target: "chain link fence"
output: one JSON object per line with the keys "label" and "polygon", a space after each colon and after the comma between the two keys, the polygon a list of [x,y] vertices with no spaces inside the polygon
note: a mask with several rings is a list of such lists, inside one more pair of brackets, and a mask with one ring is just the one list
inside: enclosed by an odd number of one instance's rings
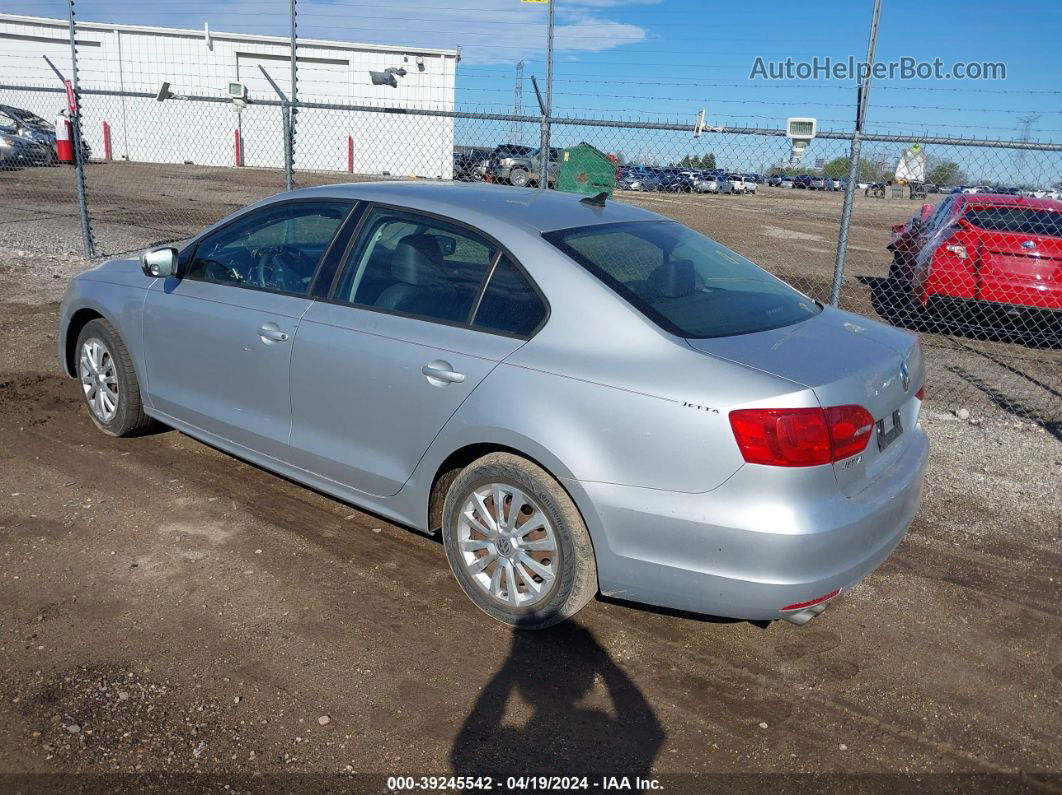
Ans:
{"label": "chain link fence", "polygon": [[[617,200],[645,207],[711,236],[825,304],[835,296],[841,308],[921,333],[929,368],[928,399],[943,408],[976,412],[1000,411],[1039,423],[1062,439],[1062,213],[1055,187],[1062,176],[1062,145],[939,137],[864,136],[850,221],[842,226],[842,206],[852,137],[843,131],[819,134],[800,163],[791,164],[791,142],[777,129],[717,128],[695,137],[690,124],[557,116],[546,121],[553,153],[547,181],[552,185],[566,149],[586,142],[614,161]],[[294,187],[363,180],[406,179],[485,181],[538,189],[542,170],[536,150],[544,120],[536,115],[466,111],[425,101],[369,102],[355,96],[342,103],[318,101],[311,64],[301,65],[299,81],[306,80],[293,114],[281,79],[290,64],[280,59],[271,70],[280,91],[260,92],[237,112],[228,96],[177,96],[160,101],[150,90],[117,90],[84,83],[79,93],[86,199],[79,204],[71,168],[55,163],[54,142],[29,156],[0,159],[5,200],[37,214],[43,224],[63,224],[72,250],[81,239],[70,231],[83,218],[92,257],[128,255],[150,245],[180,240],[254,200]],[[57,80],[17,83],[8,74],[0,87],[0,104],[52,119],[67,103],[67,91]],[[922,161],[917,180],[904,180],[896,168],[913,150]],[[847,240],[842,270],[837,270],[838,239]]]}

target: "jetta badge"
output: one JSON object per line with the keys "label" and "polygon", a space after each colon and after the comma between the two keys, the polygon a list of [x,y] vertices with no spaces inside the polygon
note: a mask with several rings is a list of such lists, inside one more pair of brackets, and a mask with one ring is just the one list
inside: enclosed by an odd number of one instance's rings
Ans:
{"label": "jetta badge", "polygon": [[1036,248],[1035,242],[1031,240],[1026,240],[1021,243],[1021,247],[1024,249],[1032,249]]}
{"label": "jetta badge", "polygon": [[906,362],[901,362],[900,369],[900,374],[902,386],[905,392],[909,391],[910,381],[910,376],[909,369]]}

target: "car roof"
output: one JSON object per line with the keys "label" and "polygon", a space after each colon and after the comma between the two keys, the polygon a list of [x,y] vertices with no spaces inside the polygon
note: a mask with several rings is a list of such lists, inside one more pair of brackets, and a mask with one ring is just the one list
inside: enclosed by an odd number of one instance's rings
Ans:
{"label": "car roof", "polygon": [[1012,205],[1032,209],[1062,211],[1062,201],[1051,199],[1046,197],[1040,198],[1021,196],[1010,194],[979,193],[975,194],[961,194],[963,203],[968,206],[999,206]]}
{"label": "car roof", "polygon": [[670,220],[650,211],[608,199],[603,208],[582,203],[584,196],[552,190],[548,191],[478,183],[410,181],[389,181],[336,184],[303,189],[276,195],[271,200],[291,198],[342,198],[390,204],[445,216],[479,227],[483,218],[534,233],[590,225],[636,221]]}

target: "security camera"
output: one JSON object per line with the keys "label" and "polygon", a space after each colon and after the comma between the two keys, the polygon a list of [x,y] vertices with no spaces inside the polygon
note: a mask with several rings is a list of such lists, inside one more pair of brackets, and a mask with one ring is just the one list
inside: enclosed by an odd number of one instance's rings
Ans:
{"label": "security camera", "polygon": [[228,82],[228,93],[238,111],[246,108],[248,95],[246,87],[242,82]]}
{"label": "security camera", "polygon": [[383,72],[374,71],[370,70],[369,73],[372,85],[388,85],[395,88],[398,86],[398,82],[394,74],[389,71]]}
{"label": "security camera", "polygon": [[816,134],[816,119],[807,117],[789,117],[786,123],[786,135],[791,141],[790,163],[795,164],[800,162],[808,145]]}

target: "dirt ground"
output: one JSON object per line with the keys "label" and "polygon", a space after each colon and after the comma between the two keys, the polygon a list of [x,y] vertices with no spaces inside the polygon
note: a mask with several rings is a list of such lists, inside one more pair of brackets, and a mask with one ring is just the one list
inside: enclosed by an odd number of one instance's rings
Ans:
{"label": "dirt ground", "polygon": [[[257,469],[172,431],[120,441],[98,434],[54,360],[57,302],[66,278],[84,265],[55,243],[46,255],[31,247],[56,231],[27,189],[0,211],[0,445],[0,773],[204,773],[237,789],[282,773],[328,774],[322,786],[382,791],[386,775],[520,774],[530,765],[555,774],[661,775],[669,791],[704,792],[720,780],[678,774],[802,773],[987,774],[976,786],[1062,790],[1062,557],[1061,444],[1040,425],[987,409],[966,421],[932,401],[924,417],[933,445],[925,502],[904,543],[880,570],[807,627],[712,620],[597,601],[564,626],[542,633],[516,633],[482,616],[456,587],[439,543]],[[755,245],[797,255],[802,234],[824,236],[835,196],[791,198],[785,226],[772,215]],[[765,196],[734,201],[729,217],[715,209],[731,197],[635,197],[680,217],[690,201],[703,201],[721,240],[778,199]],[[881,230],[856,233],[854,244],[874,248]],[[921,788],[950,780],[904,779]],[[114,222],[132,238],[144,233]]]}

